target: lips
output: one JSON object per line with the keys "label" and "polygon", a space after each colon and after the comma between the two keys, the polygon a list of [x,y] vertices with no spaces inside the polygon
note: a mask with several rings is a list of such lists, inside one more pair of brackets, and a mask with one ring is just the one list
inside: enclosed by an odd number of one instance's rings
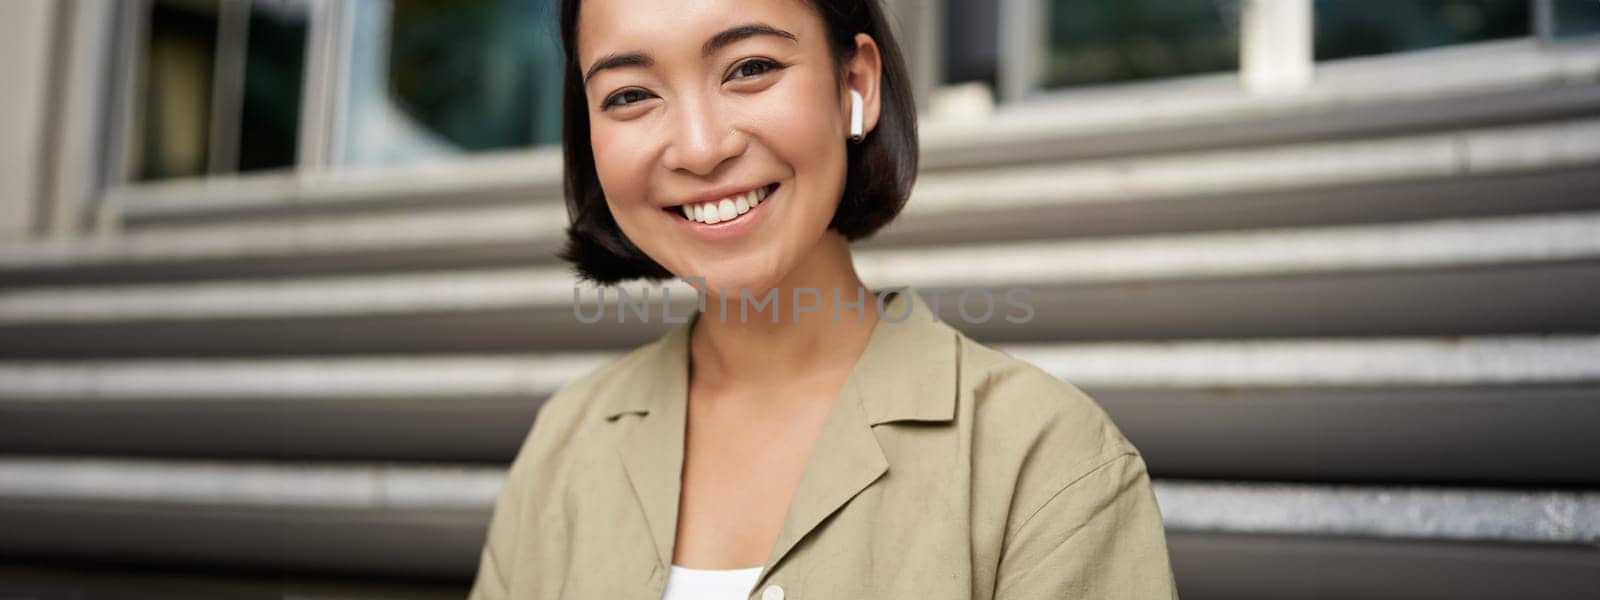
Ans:
{"label": "lips", "polygon": [[767,199],[779,185],[774,183],[762,187],[735,194],[711,201],[689,203],[664,209],[677,214],[681,214],[687,220],[710,225],[736,220]]}

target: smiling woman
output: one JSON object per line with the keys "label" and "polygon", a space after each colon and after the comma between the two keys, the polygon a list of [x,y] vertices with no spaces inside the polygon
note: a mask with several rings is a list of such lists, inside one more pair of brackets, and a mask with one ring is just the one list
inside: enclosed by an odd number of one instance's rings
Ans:
{"label": "smiling woman", "polygon": [[[588,279],[607,284],[638,277],[705,276],[710,289],[772,288],[779,274],[793,271],[819,245],[838,247],[871,234],[892,220],[906,200],[916,173],[915,110],[903,61],[888,32],[848,26],[879,11],[849,3],[788,2],[720,6],[643,2],[586,2],[580,16],[576,2],[561,23],[571,62],[566,90],[565,138],[569,212],[574,216],[566,255]],[[865,139],[859,144],[845,145],[852,92],[861,96]],[[755,209],[769,192],[790,206],[740,211],[737,198],[752,191],[763,197],[745,201]],[[702,35],[686,36],[676,26],[691,27]],[[785,213],[769,225],[766,213]]]}
{"label": "smiling woman", "polygon": [[[890,223],[906,202],[917,170],[916,124],[904,61],[875,0],[564,0],[560,24],[566,56],[563,116],[569,241],[563,255],[585,279],[608,284],[641,278],[690,280],[716,304],[739,301],[739,320],[699,312],[663,337],[570,382],[544,404],[497,501],[471,598],[626,598],[682,600],[838,598],[1154,598],[1174,595],[1161,523],[1142,458],[1090,397],[1034,366],[985,347],[938,320],[913,290],[879,292],[863,283],[853,267],[850,244]],[[801,307],[802,291],[819,303]],[[796,298],[786,314],[778,299]]]}

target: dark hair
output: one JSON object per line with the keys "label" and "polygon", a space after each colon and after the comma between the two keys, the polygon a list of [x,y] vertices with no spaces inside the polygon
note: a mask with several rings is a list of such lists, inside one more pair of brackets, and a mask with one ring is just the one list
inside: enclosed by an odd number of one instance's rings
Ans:
{"label": "dark hair", "polygon": [[[918,156],[915,106],[905,63],[878,0],[808,0],[824,22],[837,78],[842,75],[844,65],[856,52],[855,34],[864,33],[875,39],[881,55],[880,114],[876,127],[859,143],[847,144],[847,173],[842,198],[829,226],[853,241],[870,235],[894,219],[905,204],[915,179]],[[604,285],[635,278],[666,279],[674,275],[636,247],[621,231],[608,208],[598,179],[590,137],[587,102],[577,57],[577,23],[581,0],[562,0],[559,29],[565,55],[563,105],[564,188],[569,221],[567,244],[558,256],[574,264],[578,276]]]}

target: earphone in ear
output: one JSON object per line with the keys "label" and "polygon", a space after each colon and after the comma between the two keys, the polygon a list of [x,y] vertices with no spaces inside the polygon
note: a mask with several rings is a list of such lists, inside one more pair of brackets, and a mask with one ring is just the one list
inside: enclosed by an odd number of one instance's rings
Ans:
{"label": "earphone in ear", "polygon": [[851,100],[850,130],[849,137],[850,141],[859,143],[864,137],[864,117],[863,98],[861,94],[853,89],[849,89]]}

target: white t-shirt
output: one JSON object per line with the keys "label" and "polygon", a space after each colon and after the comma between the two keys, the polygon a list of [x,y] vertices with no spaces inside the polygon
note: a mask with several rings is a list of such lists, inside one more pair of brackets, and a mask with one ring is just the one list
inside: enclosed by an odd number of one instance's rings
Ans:
{"label": "white t-shirt", "polygon": [[672,565],[669,569],[668,579],[662,600],[746,600],[760,576],[763,567],[756,567],[740,569],[716,570],[693,569]]}

